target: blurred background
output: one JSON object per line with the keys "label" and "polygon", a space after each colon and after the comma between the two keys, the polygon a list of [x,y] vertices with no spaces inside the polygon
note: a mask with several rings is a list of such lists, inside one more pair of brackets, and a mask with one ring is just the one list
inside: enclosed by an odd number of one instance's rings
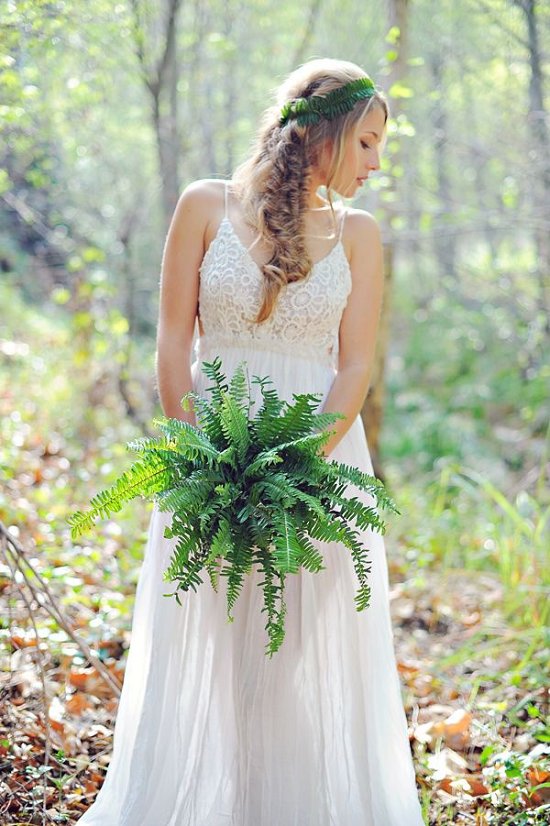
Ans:
{"label": "blurred background", "polygon": [[[374,379],[363,415],[375,467],[402,511],[389,517],[387,544],[401,675],[428,823],[471,822],[477,806],[488,823],[543,823],[548,810],[547,660],[550,439],[550,158],[548,76],[550,5],[532,0],[307,0],[303,3],[266,0],[1,1],[0,18],[0,517],[3,524],[0,586],[6,609],[2,622],[3,690],[12,702],[4,722],[4,817],[35,819],[50,808],[68,815],[86,804],[108,758],[109,741],[99,746],[69,714],[99,714],[100,689],[76,685],[78,673],[90,676],[90,660],[42,603],[44,582],[58,607],[113,673],[121,672],[128,641],[134,589],[144,548],[150,505],[130,507],[76,547],[65,519],[129,465],[125,441],[150,430],[159,408],[155,387],[154,358],[160,265],[165,236],[179,193],[194,178],[227,177],[249,151],[261,113],[287,72],[312,56],[347,58],[361,65],[385,91],[392,112],[383,163],[352,204],[375,214],[383,233],[387,287]],[[14,751],[13,733],[35,697],[36,763],[42,765],[40,807],[35,794],[17,809],[13,793],[16,772],[32,776],[33,760]],[[451,787],[441,744],[454,753],[469,747],[479,762],[456,771],[482,778],[488,798]],[[414,732],[462,710],[464,742]],[[117,706],[102,699],[107,729]],[[39,694],[47,707],[46,730],[40,721]],[[89,762],[72,764],[73,755],[85,753]]]}

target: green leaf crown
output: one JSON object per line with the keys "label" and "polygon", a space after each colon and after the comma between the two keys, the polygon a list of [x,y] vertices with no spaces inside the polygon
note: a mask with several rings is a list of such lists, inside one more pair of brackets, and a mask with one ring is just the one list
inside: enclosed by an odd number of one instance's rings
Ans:
{"label": "green leaf crown", "polygon": [[312,95],[308,97],[300,97],[285,103],[281,110],[279,122],[282,127],[291,119],[296,119],[299,126],[305,126],[317,124],[321,118],[331,120],[352,110],[358,101],[372,96],[376,90],[374,83],[370,77],[366,76],[354,80],[324,95]]}

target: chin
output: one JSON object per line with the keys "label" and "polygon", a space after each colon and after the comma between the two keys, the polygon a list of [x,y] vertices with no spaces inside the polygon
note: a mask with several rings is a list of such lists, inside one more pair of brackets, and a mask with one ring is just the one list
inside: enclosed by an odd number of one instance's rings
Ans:
{"label": "chin", "polygon": [[361,188],[357,183],[353,183],[346,186],[341,185],[331,186],[331,189],[335,192],[341,197],[346,198],[352,198]]}

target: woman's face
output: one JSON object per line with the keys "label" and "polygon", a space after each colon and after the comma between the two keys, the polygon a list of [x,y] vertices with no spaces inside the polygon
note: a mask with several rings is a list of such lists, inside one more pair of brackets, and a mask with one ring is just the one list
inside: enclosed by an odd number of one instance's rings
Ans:
{"label": "woman's face", "polygon": [[374,105],[372,109],[358,122],[352,133],[348,136],[345,146],[345,154],[333,180],[329,186],[344,198],[352,198],[368,177],[371,172],[380,168],[380,158],[386,139],[385,111],[378,105]]}

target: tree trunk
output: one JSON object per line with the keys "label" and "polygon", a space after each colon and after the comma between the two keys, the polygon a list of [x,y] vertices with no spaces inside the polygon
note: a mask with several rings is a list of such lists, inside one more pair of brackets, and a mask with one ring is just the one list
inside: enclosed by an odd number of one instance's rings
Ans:
{"label": "tree trunk", "polygon": [[550,227],[548,217],[550,213],[550,141],[544,102],[542,62],[539,41],[535,0],[516,0],[516,4],[521,8],[525,15],[528,33],[530,76],[529,89],[529,108],[528,121],[531,127],[532,162],[531,172],[534,236],[537,258],[537,268],[540,285],[540,307],[546,316],[546,328],[550,333]]}
{"label": "tree trunk", "polygon": [[[394,244],[392,233],[392,219],[394,212],[393,204],[398,203],[398,199],[392,200],[388,199],[386,206],[386,219],[381,229],[386,241],[384,247],[385,284],[374,367],[369,392],[361,413],[365,428],[375,474],[383,481],[384,477],[381,466],[380,455],[380,436],[383,418],[385,395],[385,381],[384,374],[388,349],[393,281]],[[389,11],[388,18],[389,27],[397,27],[399,31],[399,38],[396,45],[398,56],[391,66],[387,81],[387,89],[404,78],[408,53],[408,0],[389,0]],[[400,111],[400,100],[391,101],[391,116],[395,119]]]}
{"label": "tree trunk", "polygon": [[306,56],[310,49],[315,29],[315,25],[320,15],[323,0],[311,0],[311,3],[306,23],[303,32],[302,38],[297,47],[294,53],[293,59],[290,65],[292,70],[306,60]]}
{"label": "tree trunk", "polygon": [[147,36],[142,22],[139,0],[131,0],[132,9],[134,14],[133,29],[136,52],[141,68],[145,86],[151,99],[153,126],[156,138],[161,184],[161,195],[165,226],[167,231],[179,196],[180,184],[179,166],[180,148],[177,108],[178,64],[176,52],[177,17],[182,0],[167,0],[166,19],[158,37],[161,41],[161,49],[159,57],[154,61],[148,60],[146,53]]}
{"label": "tree trunk", "polygon": [[[224,88],[224,95],[225,139],[224,144],[225,150],[223,160],[223,170],[224,176],[230,176],[235,163],[235,148],[234,143],[236,115],[239,103],[237,86],[238,80],[238,63],[239,49],[227,49],[225,57]],[[236,14],[233,4],[226,2],[224,9],[224,16],[223,27],[224,35],[228,41],[232,38]]]}
{"label": "tree trunk", "polygon": [[[436,222],[440,230],[436,229],[434,240],[436,258],[442,275],[447,277],[449,282],[456,280],[456,244],[455,237],[452,231],[452,219],[448,221],[448,216],[452,216],[454,211],[454,205],[452,201],[452,188],[449,175],[448,142],[448,123],[444,96],[436,96],[432,111],[435,159],[435,168],[437,180],[437,191],[439,203]],[[442,53],[438,51],[427,56],[433,82],[433,88],[436,89],[441,85],[444,72],[444,61]]]}

